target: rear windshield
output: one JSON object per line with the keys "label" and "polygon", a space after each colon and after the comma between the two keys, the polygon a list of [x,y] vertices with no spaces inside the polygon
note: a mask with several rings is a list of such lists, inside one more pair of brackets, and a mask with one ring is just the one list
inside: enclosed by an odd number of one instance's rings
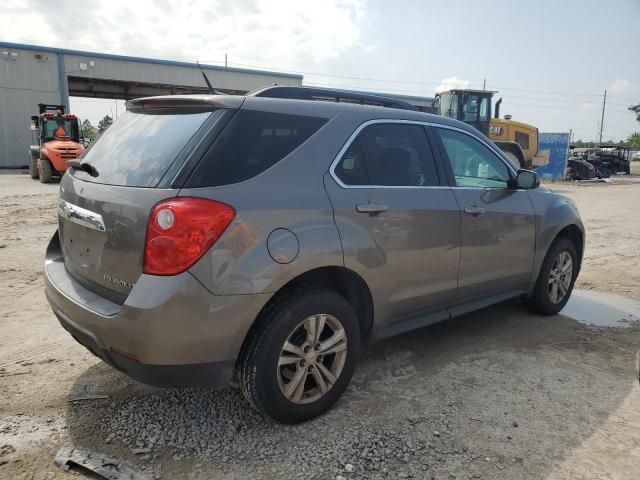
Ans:
{"label": "rear windshield", "polygon": [[142,187],[155,187],[174,161],[180,152],[206,120],[215,113],[207,112],[171,114],[153,113],[135,113],[127,111],[111,126],[103,134],[87,151],[82,161],[91,164],[98,172],[96,177],[79,170],[74,171],[74,176],[83,180],[98,183],[123,186]]}
{"label": "rear windshield", "polygon": [[311,137],[328,120],[324,118],[243,110],[238,112],[221,133],[192,174],[187,183],[189,187],[216,186],[240,182],[252,178],[277,163]]}

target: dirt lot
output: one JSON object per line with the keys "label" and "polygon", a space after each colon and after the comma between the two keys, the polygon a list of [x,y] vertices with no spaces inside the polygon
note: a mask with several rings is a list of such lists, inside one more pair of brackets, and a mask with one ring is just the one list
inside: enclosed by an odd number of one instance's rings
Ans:
{"label": "dirt lot", "polygon": [[[125,459],[159,478],[274,478],[468,478],[637,479],[640,471],[640,394],[635,365],[640,337],[640,326],[632,323],[625,328],[590,327],[562,315],[546,318],[530,314],[515,300],[376,344],[364,353],[351,386],[336,407],[318,420],[299,426],[280,426],[251,412],[235,390],[160,390],[136,384],[92,357],[59,326],[44,299],[42,273],[44,247],[55,229],[57,185],[41,185],[25,175],[0,175],[0,478],[41,479],[72,478],[53,465],[53,457],[62,445],[83,446]],[[633,175],[602,184],[553,184],[552,188],[573,197],[582,213],[588,236],[584,265],[576,288],[615,293],[640,301],[640,176]],[[105,400],[69,401],[85,394],[109,395]]]}

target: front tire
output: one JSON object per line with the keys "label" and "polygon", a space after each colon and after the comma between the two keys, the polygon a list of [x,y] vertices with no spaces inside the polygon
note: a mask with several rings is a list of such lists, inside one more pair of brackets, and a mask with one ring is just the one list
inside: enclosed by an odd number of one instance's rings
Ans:
{"label": "front tire", "polygon": [[38,164],[38,159],[33,157],[32,155],[29,155],[28,166],[29,164],[29,173],[31,178],[34,179],[38,179],[39,177]]}
{"label": "front tire", "polygon": [[545,315],[554,315],[563,309],[569,299],[578,273],[578,259],[574,243],[565,237],[560,237],[554,241],[548,252],[542,266],[532,295],[527,299],[528,307],[535,312]]}
{"label": "front tire", "polygon": [[280,295],[265,311],[258,320],[258,326],[249,334],[240,354],[237,367],[240,386],[244,396],[254,408],[279,422],[289,424],[298,423],[312,419],[330,409],[343,393],[351,379],[359,349],[360,334],[357,316],[345,298],[333,291],[310,288],[300,288]]}
{"label": "front tire", "polygon": [[51,183],[53,180],[53,174],[51,162],[45,158],[40,158],[38,161],[38,171],[41,184],[42,183]]}

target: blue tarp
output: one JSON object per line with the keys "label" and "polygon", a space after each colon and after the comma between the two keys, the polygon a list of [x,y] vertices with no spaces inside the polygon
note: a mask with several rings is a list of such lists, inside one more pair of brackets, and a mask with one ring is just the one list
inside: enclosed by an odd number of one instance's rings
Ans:
{"label": "blue tarp", "polygon": [[540,176],[545,179],[559,179],[564,178],[566,167],[570,140],[569,133],[539,133],[539,150],[550,149],[550,159],[549,164],[535,169]]}

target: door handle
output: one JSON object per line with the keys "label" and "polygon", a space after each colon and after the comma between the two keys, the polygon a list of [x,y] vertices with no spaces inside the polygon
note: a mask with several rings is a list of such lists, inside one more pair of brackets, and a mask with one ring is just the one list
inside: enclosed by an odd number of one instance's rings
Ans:
{"label": "door handle", "polygon": [[360,204],[356,206],[356,211],[363,213],[377,213],[384,212],[388,210],[388,206],[384,204],[372,203],[368,203],[366,204]]}
{"label": "door handle", "polygon": [[485,213],[485,209],[481,207],[473,206],[471,207],[465,207],[464,209],[465,213],[475,216],[477,216]]}

